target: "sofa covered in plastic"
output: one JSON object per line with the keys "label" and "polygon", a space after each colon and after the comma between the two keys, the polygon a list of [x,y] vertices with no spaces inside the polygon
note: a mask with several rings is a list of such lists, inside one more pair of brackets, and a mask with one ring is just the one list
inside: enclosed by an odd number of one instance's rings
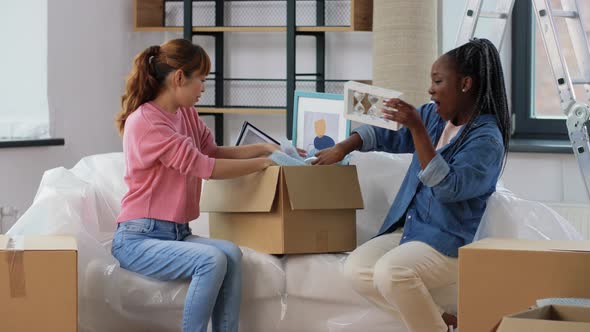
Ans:
{"label": "sofa covered in plastic", "polygon": [[[109,252],[121,199],[127,188],[123,182],[124,162],[122,152],[85,157],[71,169],[57,168],[46,171],[32,205],[8,232],[11,236],[31,234],[71,234],[77,238],[79,249],[79,331],[112,332],[180,331],[183,302],[189,281],[161,282],[121,269]],[[243,264],[244,274],[240,326],[240,332],[271,332],[280,331],[299,332],[406,331],[402,322],[380,311],[354,292],[346,283],[340,272],[348,253],[275,256],[261,253],[244,247]],[[500,188],[491,198],[478,233],[476,237],[496,236],[535,239],[581,239],[581,235],[563,218],[543,204],[520,199],[505,189]],[[357,241],[359,245],[371,238],[377,231],[400,186],[412,156],[372,152],[364,153],[354,152],[351,157],[351,164],[356,164],[365,207],[357,212]],[[457,285],[431,291],[436,301],[449,312],[457,312]],[[204,214],[190,225],[196,235],[208,236],[208,216]]]}

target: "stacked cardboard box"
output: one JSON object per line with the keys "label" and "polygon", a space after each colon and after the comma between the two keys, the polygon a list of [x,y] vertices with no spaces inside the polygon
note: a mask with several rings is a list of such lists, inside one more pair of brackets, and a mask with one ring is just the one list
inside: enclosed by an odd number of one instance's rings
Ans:
{"label": "stacked cardboard box", "polygon": [[590,241],[542,241],[507,239],[484,239],[459,249],[459,307],[458,314],[460,331],[473,331],[482,332],[493,331],[505,315],[526,310],[539,299],[558,297],[590,298]]}
{"label": "stacked cardboard box", "polygon": [[65,236],[29,236],[9,238],[5,235],[0,235],[0,331],[21,332],[41,331],[46,332],[72,332],[77,331],[77,246],[74,238]]}

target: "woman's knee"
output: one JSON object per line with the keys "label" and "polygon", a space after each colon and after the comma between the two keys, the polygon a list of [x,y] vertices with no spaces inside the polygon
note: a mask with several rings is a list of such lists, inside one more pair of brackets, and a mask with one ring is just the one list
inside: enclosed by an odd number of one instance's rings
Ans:
{"label": "woman's knee", "polygon": [[416,272],[412,268],[390,262],[386,260],[380,260],[375,264],[374,275],[374,283],[376,288],[381,292],[387,292],[396,290],[404,287],[409,282],[413,282],[418,276]]}
{"label": "woman's knee", "polygon": [[201,253],[201,257],[202,264],[199,265],[195,271],[196,274],[213,271],[218,274],[225,275],[227,270],[228,260],[226,254],[220,250],[214,247],[206,247],[208,248]]}
{"label": "woman's knee", "polygon": [[228,268],[228,270],[238,268],[241,266],[242,258],[243,254],[239,246],[238,246],[232,242],[223,240],[219,240],[219,242],[216,242],[213,246],[219,250],[223,252],[226,257]]}
{"label": "woman's knee", "polygon": [[235,264],[241,264],[243,254],[239,246],[231,242],[229,242],[226,247],[224,251],[230,261]]}
{"label": "woman's knee", "polygon": [[345,279],[351,286],[356,292],[363,293],[366,288],[371,286],[370,277],[368,278],[367,274],[369,273],[368,268],[362,266],[352,253],[346,260],[343,267],[343,275]]}

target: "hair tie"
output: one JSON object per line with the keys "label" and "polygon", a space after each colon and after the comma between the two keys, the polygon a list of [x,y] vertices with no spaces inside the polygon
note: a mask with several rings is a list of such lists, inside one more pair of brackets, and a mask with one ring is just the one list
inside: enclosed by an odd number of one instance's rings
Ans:
{"label": "hair tie", "polygon": [[148,58],[148,63],[151,64],[154,60],[154,58],[158,55],[160,51],[160,46],[158,45],[154,45],[156,46],[150,46],[147,53],[151,55]]}
{"label": "hair tie", "polygon": [[483,49],[485,44],[482,40],[483,39],[473,38],[468,42],[472,45],[478,49],[481,50]]}

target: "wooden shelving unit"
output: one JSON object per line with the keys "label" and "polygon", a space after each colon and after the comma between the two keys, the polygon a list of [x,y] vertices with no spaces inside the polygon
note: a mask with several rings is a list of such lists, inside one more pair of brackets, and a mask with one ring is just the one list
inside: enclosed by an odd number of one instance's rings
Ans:
{"label": "wooden shelving unit", "polygon": [[[134,0],[134,31],[175,31],[179,32],[183,31],[183,27],[168,27],[164,25],[165,0]],[[351,3],[350,8],[350,26],[302,26],[296,27],[296,30],[302,32],[339,32],[368,31],[372,31],[372,24],[373,0],[350,0]],[[287,26],[224,26],[220,27],[214,26],[196,26],[191,29],[195,32],[287,32]]]}
{"label": "wooden shelving unit", "polygon": [[[282,0],[272,1],[279,3],[283,1],[286,5],[286,20],[285,25],[277,26],[267,25],[235,26],[224,24],[224,4],[233,0],[201,0],[200,2],[209,2],[215,4],[215,24],[200,26],[166,26],[166,2],[184,2],[183,21],[193,23],[192,16],[192,5],[194,1],[164,0],[134,0],[134,31],[142,31],[183,32],[184,38],[191,39],[195,35],[207,35],[215,37],[215,70],[212,74],[214,83],[215,95],[214,107],[203,106],[199,107],[199,111],[204,114],[209,114],[215,116],[216,141],[221,144],[223,136],[223,114],[287,114],[287,138],[291,136],[294,92],[298,83],[311,80],[297,79],[310,74],[295,74],[295,40],[297,36],[311,36],[316,38],[316,73],[311,73],[314,78],[315,90],[319,92],[326,92],[326,84],[334,84],[325,78],[325,33],[338,32],[372,31],[373,0],[350,0],[350,17],[345,16],[338,16],[350,24],[345,26],[325,24],[327,15],[326,2],[331,0],[299,0],[311,2],[315,8],[315,14],[311,19],[315,26],[309,25],[296,26],[297,6],[296,0]],[[286,96],[285,105],[278,107],[259,107],[252,105],[224,105],[224,81],[231,80],[225,77],[223,67],[224,52],[223,47],[224,34],[228,32],[281,32],[287,35],[287,58],[286,79],[282,80],[282,84],[286,84]],[[190,7],[190,11],[185,10]]]}

